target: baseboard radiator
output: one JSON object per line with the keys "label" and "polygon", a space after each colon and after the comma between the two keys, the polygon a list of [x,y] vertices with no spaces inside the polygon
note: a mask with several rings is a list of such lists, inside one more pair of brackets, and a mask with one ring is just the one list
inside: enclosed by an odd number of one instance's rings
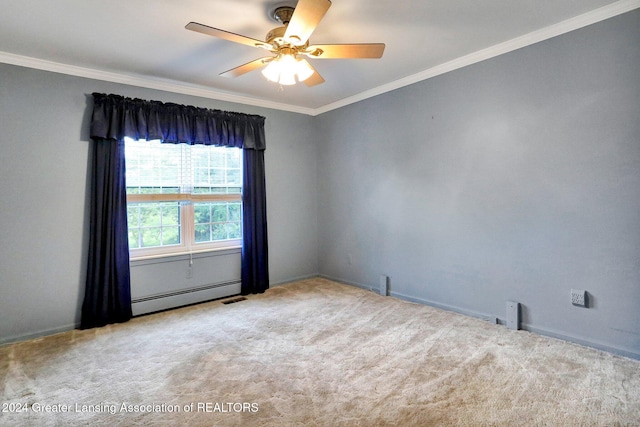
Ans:
{"label": "baseboard radiator", "polygon": [[236,295],[240,295],[240,281],[226,282],[206,285],[146,296],[132,299],[132,310],[134,316],[150,313],[183,306]]}

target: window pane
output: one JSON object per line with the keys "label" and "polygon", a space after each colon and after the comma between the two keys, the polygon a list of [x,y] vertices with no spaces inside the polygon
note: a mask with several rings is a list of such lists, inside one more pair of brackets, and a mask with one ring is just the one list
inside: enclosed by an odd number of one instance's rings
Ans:
{"label": "window pane", "polygon": [[210,225],[208,224],[204,224],[202,225],[196,225],[195,228],[195,242],[199,243],[206,242],[210,242],[211,240],[211,236]]}
{"label": "window pane", "polygon": [[225,154],[221,155],[208,156],[209,161],[208,166],[209,167],[224,167],[225,162],[224,155]]}
{"label": "window pane", "polygon": [[241,178],[240,169],[228,169],[227,172],[227,183],[231,185],[235,185],[239,186],[243,183],[241,183]]}
{"label": "window pane", "polygon": [[214,169],[210,169],[209,176],[210,174],[210,182],[213,186],[217,186],[222,187],[225,182],[225,170],[221,168],[212,168]]}
{"label": "window pane", "polygon": [[229,216],[229,220],[232,221],[240,221],[241,219],[241,203],[239,202],[230,202],[229,204],[228,202]]}
{"label": "window pane", "polygon": [[135,203],[131,203],[127,205],[127,218],[129,230],[133,229],[137,229],[139,226],[139,204]]}
{"label": "window pane", "polygon": [[192,176],[194,193],[223,194],[228,193],[237,194],[241,193],[242,179],[242,171],[241,162],[242,150],[238,148],[203,146],[203,145],[191,146],[191,163],[193,166]]}
{"label": "window pane", "polygon": [[213,240],[215,241],[220,240],[224,240],[228,239],[226,227],[226,224],[222,223],[216,223],[218,224],[213,224]]}
{"label": "window pane", "polygon": [[242,232],[241,223],[239,222],[228,222],[227,225],[227,235],[229,239],[238,239],[242,238]]}
{"label": "window pane", "polygon": [[156,227],[161,225],[161,209],[159,205],[154,203],[144,204],[142,202],[139,211],[139,221],[140,227]]}
{"label": "window pane", "polygon": [[180,244],[180,229],[179,225],[174,227],[162,227],[162,233],[161,235],[162,245],[175,245]]}
{"label": "window pane", "polygon": [[129,248],[131,249],[135,249],[140,247],[139,244],[139,233],[138,229],[133,229],[129,228],[128,234],[129,242]]}
{"label": "window pane", "polygon": [[199,243],[206,242],[212,242],[242,238],[241,209],[241,202],[209,202],[205,203],[194,203],[195,231],[195,241]]}
{"label": "window pane", "polygon": [[181,183],[184,172],[183,152],[189,148],[184,144],[162,144],[158,141],[137,141],[126,139],[125,147],[127,194],[168,194],[181,192]]}
{"label": "window pane", "polygon": [[210,218],[210,204],[204,204],[198,203],[200,204],[194,204],[194,222],[197,224],[210,223],[211,219]]}
{"label": "window pane", "polygon": [[180,211],[178,202],[168,202],[146,203],[129,203],[127,207],[128,219],[129,243],[130,249],[141,248],[155,247],[180,244]]}
{"label": "window pane", "polygon": [[140,246],[141,248],[161,246],[160,234],[160,228],[156,227],[151,228],[140,229]]}
{"label": "window pane", "polygon": [[228,218],[227,213],[227,203],[214,203],[216,204],[212,204],[212,221],[215,222],[222,222],[227,221]]}
{"label": "window pane", "polygon": [[226,154],[228,155],[226,156],[227,162],[227,166],[228,168],[232,168],[239,169],[240,167],[240,156],[238,150],[228,150]]}
{"label": "window pane", "polygon": [[173,203],[168,204],[162,205],[162,214],[161,221],[163,226],[174,225],[180,225],[180,209],[178,205]]}
{"label": "window pane", "polygon": [[210,183],[209,182],[209,169],[204,167],[194,168],[194,187],[209,187]]}

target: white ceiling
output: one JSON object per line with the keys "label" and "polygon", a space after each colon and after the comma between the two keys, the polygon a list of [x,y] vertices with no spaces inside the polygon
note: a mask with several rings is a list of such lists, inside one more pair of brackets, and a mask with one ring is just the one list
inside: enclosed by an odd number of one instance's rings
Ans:
{"label": "white ceiling", "polygon": [[217,76],[221,72],[263,56],[265,51],[185,30],[184,25],[193,21],[262,40],[269,30],[279,25],[268,18],[267,12],[278,0],[0,0],[0,62],[8,63],[93,78],[311,114],[316,114],[549,38],[639,7],[640,0],[349,0],[335,0],[311,38],[312,44],[381,42],[387,45],[382,59],[310,60],[327,82],[313,87],[300,84],[283,88],[266,80],[258,70],[233,79]]}

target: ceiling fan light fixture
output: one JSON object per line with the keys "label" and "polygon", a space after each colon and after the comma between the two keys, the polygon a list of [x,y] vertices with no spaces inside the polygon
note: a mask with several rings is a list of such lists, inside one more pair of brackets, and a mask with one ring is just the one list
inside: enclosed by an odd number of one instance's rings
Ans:
{"label": "ceiling fan light fixture", "polygon": [[262,74],[270,81],[278,83],[282,85],[294,85],[296,81],[301,82],[309,78],[314,72],[310,65],[306,60],[298,59],[293,54],[287,53],[286,54],[282,54],[275,58],[262,70]]}
{"label": "ceiling fan light fixture", "polygon": [[284,54],[280,56],[279,60],[281,68],[280,69],[280,74],[278,83],[285,85],[294,85],[296,82],[296,61],[295,57],[291,54]]}
{"label": "ceiling fan light fixture", "polygon": [[277,57],[268,63],[268,65],[262,70],[262,74],[270,81],[274,82],[278,82],[280,78],[281,68],[282,70],[282,65]]}
{"label": "ceiling fan light fixture", "polygon": [[294,85],[296,82],[295,76],[295,72],[294,71],[290,69],[284,68],[282,72],[280,74],[280,78],[278,82],[279,84],[284,85]]}
{"label": "ceiling fan light fixture", "polygon": [[307,61],[303,59],[298,59],[296,65],[296,71],[298,78],[300,82],[304,81],[313,75],[314,71],[313,69]]}

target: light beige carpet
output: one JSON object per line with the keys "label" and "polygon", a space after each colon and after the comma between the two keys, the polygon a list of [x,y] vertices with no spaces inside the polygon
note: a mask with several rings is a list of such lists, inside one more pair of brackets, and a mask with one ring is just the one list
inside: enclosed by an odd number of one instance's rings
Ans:
{"label": "light beige carpet", "polygon": [[74,331],[0,347],[0,426],[61,426],[82,425],[127,426],[150,425],[226,426],[425,426],[435,425],[488,426],[595,426],[640,425],[640,362],[521,331],[514,331],[479,320],[320,279],[311,279],[274,288],[230,305],[213,302],[140,318],[124,324],[86,331]]}

